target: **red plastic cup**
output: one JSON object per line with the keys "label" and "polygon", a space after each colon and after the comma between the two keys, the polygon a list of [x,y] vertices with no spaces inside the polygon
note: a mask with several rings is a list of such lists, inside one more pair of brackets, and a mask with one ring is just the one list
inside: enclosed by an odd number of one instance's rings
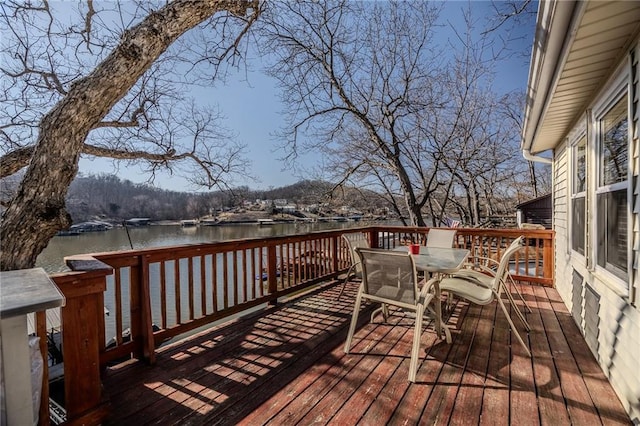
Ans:
{"label": "red plastic cup", "polygon": [[409,245],[409,251],[410,253],[416,255],[414,254],[419,254],[420,250],[420,245],[418,244],[413,244]]}

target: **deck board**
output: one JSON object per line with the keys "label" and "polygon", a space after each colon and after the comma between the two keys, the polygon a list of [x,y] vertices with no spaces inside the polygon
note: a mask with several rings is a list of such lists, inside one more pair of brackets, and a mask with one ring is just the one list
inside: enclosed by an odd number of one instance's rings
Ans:
{"label": "deck board", "polygon": [[[432,324],[425,322],[421,343],[421,359],[415,385],[407,381],[414,322],[400,311],[393,311],[387,325],[378,317],[369,324],[371,305],[364,308],[350,354],[344,354],[343,347],[358,283],[348,283],[342,299],[336,300],[341,286],[327,286],[262,312],[221,325],[160,349],[155,367],[134,360],[109,368],[104,376],[104,386],[111,403],[111,413],[105,424],[118,425],[162,424],[253,425],[333,424],[337,425],[430,424],[631,424],[629,419],[592,355],[557,292],[550,288],[522,285],[521,289],[534,312],[526,315],[533,331],[523,334],[533,353],[530,359],[509,330],[507,321],[496,303],[483,307],[457,301],[447,322],[452,329],[453,343],[448,344],[437,337]],[[517,329],[525,330],[514,316]]]}
{"label": "deck board", "polygon": [[[484,425],[509,425],[509,392],[510,386],[509,363],[509,353],[508,348],[504,343],[507,339],[508,330],[504,328],[498,328],[492,327],[490,333],[486,334],[485,340],[490,342],[486,375],[483,391],[482,404],[482,409],[479,424]],[[498,308],[497,303],[491,306],[491,315],[495,316]],[[489,313],[489,306],[485,306],[483,310]]]}

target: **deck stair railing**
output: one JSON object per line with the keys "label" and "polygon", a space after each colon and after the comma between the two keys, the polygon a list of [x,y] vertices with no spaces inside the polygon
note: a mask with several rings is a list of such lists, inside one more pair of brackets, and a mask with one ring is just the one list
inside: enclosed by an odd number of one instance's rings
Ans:
{"label": "deck stair railing", "polygon": [[[167,340],[209,324],[269,303],[277,303],[279,298],[315,285],[333,281],[350,266],[350,256],[341,234],[353,232],[366,232],[372,247],[392,248],[412,241],[425,243],[429,228],[373,226],[297,235],[113,252],[68,257],[66,261],[73,272],[52,275],[67,299],[67,304],[62,310],[65,409],[68,423],[99,424],[107,413],[108,403],[101,394],[100,377],[108,365],[133,357],[155,363],[155,350]],[[472,256],[492,256],[499,258],[501,251],[520,235],[525,235],[526,243],[515,259],[511,269],[515,280],[553,286],[553,231],[540,230],[472,229],[459,228],[455,245],[470,249]],[[45,317],[42,312],[38,317],[37,326],[41,341],[46,339]],[[48,408],[43,397],[40,422],[46,425]]]}

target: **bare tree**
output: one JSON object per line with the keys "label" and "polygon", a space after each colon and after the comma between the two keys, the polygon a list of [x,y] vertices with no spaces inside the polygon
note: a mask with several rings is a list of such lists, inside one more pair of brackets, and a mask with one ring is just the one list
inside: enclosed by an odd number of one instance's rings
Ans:
{"label": "bare tree", "polygon": [[[361,185],[374,184],[385,192],[397,211],[407,211],[412,224],[425,225],[421,209],[440,184],[436,172],[437,165],[429,154],[429,141],[422,138],[422,121],[429,110],[437,109],[441,103],[439,87],[433,84],[441,73],[437,59],[438,53],[431,48],[435,21],[439,10],[430,2],[405,3],[311,2],[304,1],[279,3],[277,16],[271,17],[269,31],[271,49],[278,56],[270,72],[281,81],[283,97],[290,107],[288,118],[291,131],[286,134],[293,157],[300,150],[314,149],[323,152],[334,166],[336,181],[357,180]],[[402,197],[404,206],[397,205],[397,196]],[[312,136],[305,140],[300,137],[304,134]]]}
{"label": "bare tree", "polygon": [[[37,257],[57,230],[68,227],[69,219],[65,209],[65,194],[78,169],[78,159],[85,154],[132,161],[146,161],[150,172],[179,160],[189,159],[198,165],[200,172],[193,178],[198,184],[213,185],[218,183],[221,176],[242,165],[238,161],[241,149],[218,140],[222,133],[215,123],[215,110],[196,110],[184,102],[181,89],[189,74],[208,68],[210,77],[216,78],[219,65],[238,52],[244,34],[259,14],[259,2],[229,0],[174,1],[156,9],[146,2],[141,2],[131,15],[123,12],[119,3],[108,3],[116,9],[98,11],[93,1],[88,0],[75,15],[66,10],[60,15],[44,0],[41,4],[10,2],[1,4],[4,18],[2,81],[3,108],[0,123],[3,156],[0,162],[3,177],[28,166],[17,192],[3,213],[0,234],[2,242],[1,268],[5,270],[32,267]],[[187,48],[170,49],[173,43],[194,28],[206,33],[208,42],[198,45],[200,58],[186,55]],[[64,3],[56,3],[60,7],[70,7]],[[69,21],[58,19],[68,15]]]}
{"label": "bare tree", "polygon": [[502,27],[508,25],[517,25],[536,15],[535,7],[537,2],[530,0],[501,0],[497,1],[492,1],[491,4],[494,12],[492,16],[490,17],[487,29],[484,32],[485,34],[491,32],[496,31]]}
{"label": "bare tree", "polygon": [[440,6],[427,2],[356,3],[345,1],[299,1],[280,4],[277,16],[267,16],[270,47],[279,56],[270,71],[283,87],[283,100],[290,105],[286,135],[290,154],[294,159],[301,150],[309,150],[323,154],[332,166],[334,180],[372,188],[384,194],[399,215],[408,215],[411,224],[425,226],[427,214],[433,225],[440,225],[450,212],[458,213],[467,223],[478,224],[481,215],[491,208],[489,186],[504,184],[525,161],[517,158],[518,131],[504,117],[501,105],[505,100],[493,87],[495,70],[504,52],[503,45],[495,41],[492,32],[482,33],[476,30],[476,23],[467,10],[465,27],[455,31],[456,38],[450,45],[436,44],[434,33],[439,30]]}

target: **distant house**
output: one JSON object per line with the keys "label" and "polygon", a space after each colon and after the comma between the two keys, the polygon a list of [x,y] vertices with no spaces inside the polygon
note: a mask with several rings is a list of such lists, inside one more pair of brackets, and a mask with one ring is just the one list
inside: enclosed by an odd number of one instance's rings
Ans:
{"label": "distant house", "polygon": [[133,218],[126,220],[125,223],[130,226],[145,226],[149,224],[150,220],[150,218]]}
{"label": "distant house", "polygon": [[640,121],[640,1],[557,1],[541,0],[539,9],[529,77],[522,146],[525,159],[551,163],[553,183],[553,228],[555,232],[555,273],[557,289],[583,334],[588,345],[616,391],[634,424],[640,424],[640,376],[637,359],[640,348]]}
{"label": "distant house", "polygon": [[536,225],[540,225],[547,229],[552,228],[552,202],[551,193],[543,196],[524,202],[516,206],[517,224],[520,227],[526,224]]}
{"label": "distant house", "polygon": [[282,205],[278,207],[279,210],[284,213],[291,213],[296,211],[297,210],[296,205],[292,204],[285,204],[287,205]]}

